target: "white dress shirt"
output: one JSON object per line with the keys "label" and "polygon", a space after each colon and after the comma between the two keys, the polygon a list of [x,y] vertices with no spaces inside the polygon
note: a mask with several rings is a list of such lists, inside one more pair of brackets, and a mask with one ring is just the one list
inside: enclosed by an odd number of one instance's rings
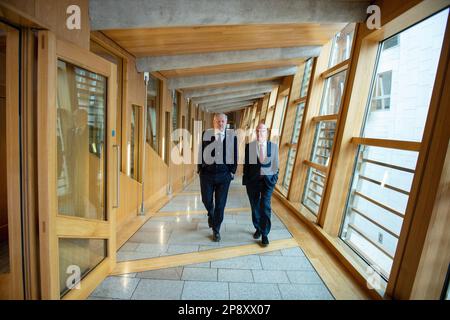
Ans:
{"label": "white dress shirt", "polygon": [[220,140],[222,143],[225,137],[225,132],[223,131],[215,130],[215,133],[214,131],[216,141],[218,141],[219,137],[220,139]]}

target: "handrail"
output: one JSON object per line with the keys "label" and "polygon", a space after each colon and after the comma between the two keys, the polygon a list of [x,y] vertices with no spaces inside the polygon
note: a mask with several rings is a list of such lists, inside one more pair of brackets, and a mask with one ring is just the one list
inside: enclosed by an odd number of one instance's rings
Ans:
{"label": "handrail", "polygon": [[367,215],[363,213],[359,210],[353,207],[350,207],[351,210],[364,218],[377,226],[381,229],[388,233],[397,239],[400,237],[396,233],[384,226],[374,220]]}
{"label": "handrail", "polygon": [[399,166],[393,165],[379,161],[363,158],[362,161],[386,167],[401,171],[402,171],[406,172],[415,174],[415,170]]}
{"label": "handrail", "polygon": [[365,180],[392,190],[406,195],[409,196],[409,192],[405,190],[398,188],[388,184],[384,184],[381,182],[371,178],[365,176],[361,174],[359,174],[359,178]]}
{"label": "handrail", "polygon": [[354,194],[361,197],[374,204],[398,216],[402,218],[404,218],[404,214],[396,210],[373,199],[357,191],[354,191]]}

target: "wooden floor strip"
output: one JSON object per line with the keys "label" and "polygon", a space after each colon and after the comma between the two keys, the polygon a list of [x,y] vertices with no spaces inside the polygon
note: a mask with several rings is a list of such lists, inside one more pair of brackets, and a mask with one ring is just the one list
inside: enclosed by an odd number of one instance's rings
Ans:
{"label": "wooden floor strip", "polygon": [[[169,211],[159,212],[153,215],[153,217],[164,217],[177,216],[194,215],[207,214],[207,210],[193,210],[189,211]],[[235,212],[249,211],[252,209],[249,207],[242,207],[238,208],[227,208],[223,211],[228,213]]]}
{"label": "wooden floor strip", "polygon": [[292,238],[289,239],[277,240],[272,241],[268,247],[262,247],[258,244],[254,244],[221,248],[183,254],[138,260],[117,263],[112,275],[116,275],[160,269],[168,268],[200,263],[237,257],[255,254],[259,254],[284,249],[296,247],[298,246],[297,242]]}

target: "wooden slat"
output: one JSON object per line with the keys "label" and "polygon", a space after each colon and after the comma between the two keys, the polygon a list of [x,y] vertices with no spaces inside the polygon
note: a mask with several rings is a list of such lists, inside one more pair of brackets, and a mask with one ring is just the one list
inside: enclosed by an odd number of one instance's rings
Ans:
{"label": "wooden slat", "polygon": [[258,244],[252,244],[248,245],[222,248],[202,251],[198,252],[146,259],[130,261],[118,263],[112,274],[115,275],[167,268],[212,261],[225,259],[254,254],[259,254],[298,246],[297,242],[292,238],[288,239],[271,241],[270,246],[266,247],[262,247]]}
{"label": "wooden slat", "polygon": [[338,117],[338,114],[333,114],[331,115],[326,115],[316,116],[311,119],[312,121],[318,123],[316,122],[327,121],[337,121]]}
{"label": "wooden slat", "polygon": [[103,221],[94,221],[92,220],[73,217],[63,216],[59,215],[56,219],[56,234],[58,237],[87,238],[97,238],[104,239],[109,238],[110,228],[109,222]]}
{"label": "wooden slat", "polygon": [[377,139],[369,138],[353,137],[351,140],[352,143],[362,145],[366,145],[370,146],[387,148],[419,152],[421,148],[421,142],[405,141],[395,140]]}
{"label": "wooden slat", "polygon": [[350,59],[346,59],[348,60],[345,60],[331,68],[325,71],[321,74],[321,78],[325,79],[333,76],[343,71],[348,69],[350,63]]}
{"label": "wooden slat", "polygon": [[145,56],[165,55],[174,53],[183,54],[237,50],[248,50],[252,49],[316,45],[322,45],[326,43],[339,31],[344,27],[345,23],[333,24],[263,24],[216,26],[204,26],[134,29],[120,29],[103,31],[106,35],[136,57]]}
{"label": "wooden slat", "polygon": [[260,69],[265,69],[281,67],[286,66],[301,65],[304,61],[304,59],[287,59],[283,60],[273,60],[253,62],[219,65],[208,66],[206,67],[188,68],[169,70],[162,70],[158,72],[166,78],[171,78],[213,74],[219,73],[236,72],[248,71]]}
{"label": "wooden slat", "polygon": [[316,169],[322,172],[327,173],[328,169],[328,167],[318,164],[317,164],[313,162],[308,160],[304,160],[303,163],[308,166]]}

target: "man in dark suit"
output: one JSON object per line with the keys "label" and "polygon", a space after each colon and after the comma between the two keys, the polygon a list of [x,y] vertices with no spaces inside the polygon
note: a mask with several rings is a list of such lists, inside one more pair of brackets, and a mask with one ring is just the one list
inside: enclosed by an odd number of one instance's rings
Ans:
{"label": "man in dark suit", "polygon": [[269,243],[268,235],[271,228],[271,199],[275,185],[278,179],[279,166],[278,145],[267,140],[268,133],[265,124],[261,123],[256,127],[256,140],[245,145],[245,158],[243,174],[243,184],[246,185],[247,192],[251,207],[253,224],[256,230],[253,236],[256,239],[262,236],[261,244],[266,247]]}
{"label": "man in dark suit", "polygon": [[197,173],[199,173],[202,199],[204,205],[208,212],[208,222],[209,226],[213,231],[213,241],[217,242],[221,240],[220,229],[224,216],[224,210],[231,181],[234,177],[237,167],[237,138],[233,130],[225,130],[227,122],[227,116],[224,114],[215,114],[213,124],[215,129],[209,129],[203,132],[201,144],[201,148],[199,148],[199,161]]}

